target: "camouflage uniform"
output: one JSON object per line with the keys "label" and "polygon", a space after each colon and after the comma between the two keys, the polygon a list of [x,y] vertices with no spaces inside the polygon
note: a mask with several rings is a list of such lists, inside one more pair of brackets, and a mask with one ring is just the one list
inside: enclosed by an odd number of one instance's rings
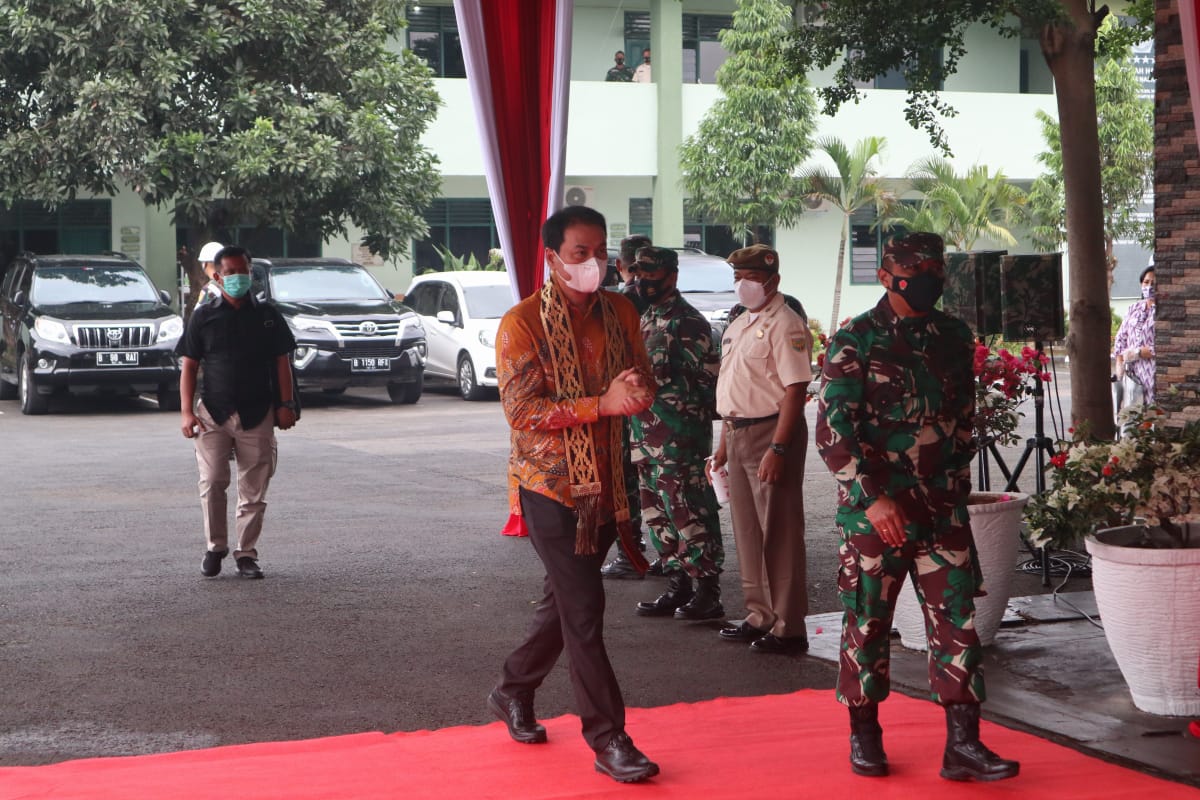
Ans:
{"label": "camouflage uniform", "polygon": [[626,64],[616,64],[607,71],[605,81],[608,82],[632,82],[634,75],[633,69]]}
{"label": "camouflage uniform", "polygon": [[704,463],[712,448],[712,423],[715,407],[715,388],[719,366],[711,338],[711,325],[676,290],[665,301],[651,306],[642,314],[641,329],[659,390],[650,409],[631,418],[630,452],[639,472],[642,515],[667,572],[682,570],[692,577],[719,575],[724,556],[716,498],[704,472]]}
{"label": "camouflage uniform", "polygon": [[[818,451],[839,482],[839,504],[836,519],[841,531],[839,591],[844,608],[842,647],[837,692],[839,700],[851,707],[880,702],[889,694],[889,631],[895,602],[905,576],[913,575],[926,613],[932,698],[940,704],[979,704],[984,698],[980,645],[974,629],[974,598],[981,585],[966,508],[970,487],[974,401],[971,332],[964,323],[937,310],[916,318],[899,318],[886,295],[873,309],[853,319],[831,337],[823,371],[816,438]],[[896,501],[908,519],[905,545],[896,549],[886,544],[869,523],[865,510],[882,494]]]}

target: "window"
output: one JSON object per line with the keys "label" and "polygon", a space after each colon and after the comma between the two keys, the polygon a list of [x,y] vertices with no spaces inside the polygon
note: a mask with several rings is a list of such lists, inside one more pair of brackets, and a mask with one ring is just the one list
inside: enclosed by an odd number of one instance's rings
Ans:
{"label": "window", "polygon": [[404,298],[404,302],[412,308],[414,312],[420,315],[430,317],[435,316],[440,293],[444,284],[436,281],[421,283],[414,287],[412,291]]}
{"label": "window", "polygon": [[882,241],[879,229],[875,226],[878,220],[877,210],[873,205],[856,210],[851,216],[850,224],[851,228],[850,240],[851,266],[850,281],[852,285],[868,285],[877,283],[877,273],[880,263]]}
{"label": "window", "polygon": [[[893,69],[875,78],[874,89],[898,89],[905,90],[909,88],[907,79],[902,69]],[[939,47],[936,53],[936,59],[939,73],[935,88],[939,91],[944,88],[944,76],[940,74],[944,60],[942,51]]]}
{"label": "window", "polygon": [[[261,227],[252,221],[243,224],[223,227],[212,232],[213,239],[227,245],[237,245],[246,248],[253,257],[270,258],[307,258],[320,257],[322,253],[322,244],[319,234],[310,232],[298,233],[285,232],[281,229],[272,227]],[[187,248],[192,226],[176,225],[176,248]]]}
{"label": "window", "polygon": [[1022,37],[1020,41],[1019,58],[1019,93],[1035,93],[1050,94],[1054,92],[1053,76],[1042,52],[1039,40],[1034,37]]}
{"label": "window", "polygon": [[406,10],[407,22],[407,47],[427,63],[437,77],[452,78],[466,78],[465,64],[453,6],[434,6],[423,4],[408,6]]}
{"label": "window", "polygon": [[[728,58],[728,54],[719,41],[719,31],[732,27],[732,16],[711,14],[684,14],[682,22],[683,83],[715,83],[716,70]],[[625,50],[629,63],[634,66],[641,62],[642,50],[650,47],[650,15],[645,12],[625,12]]]}
{"label": "window", "polygon": [[653,240],[653,202],[651,198],[629,198],[629,235],[638,234],[648,236]]}
{"label": "window", "polygon": [[110,199],[68,201],[53,209],[39,202],[18,201],[9,209],[0,208],[0,263],[6,264],[19,252],[27,251],[40,254],[68,253],[81,255],[102,253],[111,250],[112,221]]}
{"label": "window", "polygon": [[[684,211],[684,246],[697,248],[709,254],[725,257],[750,243],[743,240],[740,234],[736,235],[728,226],[718,224],[710,217],[704,217],[695,212],[685,200]],[[773,246],[773,229],[769,226],[757,226],[757,242]]]}
{"label": "window", "polygon": [[498,246],[498,238],[489,200],[472,198],[449,198],[435,200],[425,216],[430,232],[424,240],[413,242],[414,275],[429,271],[443,271],[443,259],[434,246],[449,251],[453,256],[465,258],[472,254],[482,263],[488,263],[488,250]]}

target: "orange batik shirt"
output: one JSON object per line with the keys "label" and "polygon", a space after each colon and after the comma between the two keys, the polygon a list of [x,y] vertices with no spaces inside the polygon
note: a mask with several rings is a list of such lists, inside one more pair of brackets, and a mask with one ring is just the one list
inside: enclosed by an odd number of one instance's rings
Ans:
{"label": "orange batik shirt", "polygon": [[[569,507],[574,507],[562,428],[592,423],[596,462],[602,486],[599,521],[606,522],[614,518],[613,504],[609,424],[621,424],[620,418],[599,416],[599,399],[614,378],[606,373],[603,311],[595,294],[585,310],[568,305],[587,396],[577,399],[559,399],[546,333],[540,317],[541,301],[539,292],[515,305],[502,319],[497,334],[497,373],[502,406],[511,429],[510,504],[512,513],[520,514],[517,486],[541,494]],[[628,339],[634,362],[624,367],[637,367],[648,382],[651,370],[641,333],[638,313],[629,299],[612,292],[605,295],[611,302],[621,330]]]}

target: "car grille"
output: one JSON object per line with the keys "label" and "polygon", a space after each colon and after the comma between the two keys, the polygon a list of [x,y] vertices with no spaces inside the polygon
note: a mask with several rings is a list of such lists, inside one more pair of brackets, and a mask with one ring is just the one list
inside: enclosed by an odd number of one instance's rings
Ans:
{"label": "car grille", "polygon": [[150,346],[153,342],[153,328],[149,325],[115,326],[89,326],[77,325],[75,329],[75,338],[79,347],[87,349],[106,349]]}
{"label": "car grille", "polygon": [[343,347],[337,352],[344,358],[386,357],[391,358],[398,358],[404,350],[393,342],[376,342],[350,341],[344,343]]}
{"label": "car grille", "polygon": [[398,335],[402,325],[401,321],[391,320],[393,321],[334,322],[333,325],[339,336],[347,339],[362,338],[394,338]]}

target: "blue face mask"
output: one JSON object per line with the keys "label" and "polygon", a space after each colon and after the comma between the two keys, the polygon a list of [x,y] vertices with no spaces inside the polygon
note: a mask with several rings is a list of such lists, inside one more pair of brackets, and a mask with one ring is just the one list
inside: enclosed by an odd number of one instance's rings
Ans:
{"label": "blue face mask", "polygon": [[250,276],[245,274],[230,274],[222,277],[221,282],[222,287],[225,293],[234,298],[240,298],[245,296],[248,292],[250,288],[251,282]]}

